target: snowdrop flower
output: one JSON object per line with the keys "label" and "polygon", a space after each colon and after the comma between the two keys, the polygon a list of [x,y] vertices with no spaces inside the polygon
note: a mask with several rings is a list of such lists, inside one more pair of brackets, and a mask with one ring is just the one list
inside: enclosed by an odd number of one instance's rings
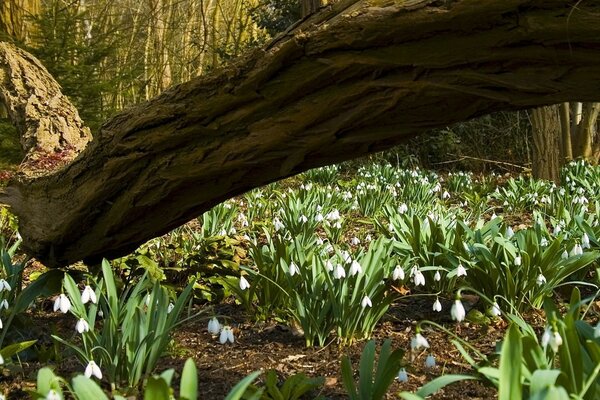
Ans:
{"label": "snowdrop flower", "polygon": [[298,222],[303,224],[307,222],[308,220],[308,219],[305,215],[301,215],[299,218]]}
{"label": "snowdrop flower", "polygon": [[433,305],[433,310],[437,312],[441,312],[442,308],[441,302],[440,302],[438,298],[436,298],[436,300]]}
{"label": "snowdrop flower", "polygon": [[508,226],[505,234],[507,239],[509,239],[513,237],[514,236],[514,232],[512,228],[509,226]]}
{"label": "snowdrop flower", "polygon": [[225,236],[227,235],[227,231],[223,228],[218,232],[218,236]]}
{"label": "snowdrop flower", "polygon": [[10,291],[11,291],[11,287],[9,283],[4,279],[0,279],[0,292],[5,291],[3,290]]}
{"label": "snowdrop flower", "polygon": [[461,302],[460,299],[456,299],[454,303],[451,308],[451,318],[459,323],[461,322],[465,319],[466,313],[464,307]]}
{"label": "snowdrop flower", "polygon": [[169,302],[169,304],[167,308],[167,314],[170,314],[173,310],[175,306],[172,302]]}
{"label": "snowdrop flower", "polygon": [[569,255],[566,250],[567,249],[565,249],[562,254],[561,257],[562,259],[566,259],[570,256]]}
{"label": "snowdrop flower", "polygon": [[92,375],[93,376],[100,380],[102,379],[102,373],[98,365],[92,360],[90,360],[85,370],[84,375],[89,379]]}
{"label": "snowdrop flower", "polygon": [[354,246],[356,246],[360,244],[360,240],[355,236],[351,238],[350,243]]}
{"label": "snowdrop flower", "polygon": [[556,331],[553,332],[551,328],[547,326],[544,333],[542,336],[541,343],[545,349],[549,344],[551,348],[556,354],[559,347],[563,342],[562,338],[558,332]]}
{"label": "snowdrop flower", "polygon": [[435,271],[437,272],[434,275],[434,281],[440,281],[441,279],[441,275],[439,271]]}
{"label": "snowdrop flower", "polygon": [[540,286],[546,283],[547,281],[544,275],[543,274],[539,274],[537,278],[536,277],[536,282],[538,286]]}
{"label": "snowdrop flower", "polygon": [[425,348],[429,348],[429,344],[426,338],[424,337],[419,333],[417,333],[414,338],[411,339],[411,349],[413,350],[421,348],[421,347]]}
{"label": "snowdrop flower", "polygon": [[207,330],[211,335],[215,336],[219,333],[221,329],[221,325],[216,317],[213,317],[213,318],[209,320]]}
{"label": "snowdrop flower", "polygon": [[300,273],[299,267],[292,261],[289,266],[289,275],[292,276],[293,276]]}
{"label": "snowdrop flower", "polygon": [[590,248],[590,240],[588,235],[586,234],[588,233],[584,233],[581,240],[581,246],[583,249],[588,248]]}
{"label": "snowdrop flower", "polygon": [[332,271],[334,270],[334,267],[331,261],[329,260],[327,260],[325,266],[327,270],[331,272]]}
{"label": "snowdrop flower", "polygon": [[85,332],[89,332],[90,328],[88,323],[85,319],[81,318],[80,318],[77,323],[76,326],[76,331],[81,334],[82,334]]}
{"label": "snowdrop flower", "polygon": [[491,220],[493,220],[497,218],[497,216],[495,212],[494,211],[491,217]]}
{"label": "snowdrop flower", "polygon": [[365,236],[365,241],[368,242],[372,241],[372,239],[371,234],[367,234],[366,238]]}
{"label": "snowdrop flower", "polygon": [[490,310],[490,314],[495,317],[497,317],[501,315],[501,311],[499,305],[498,306],[497,302],[494,302]]}
{"label": "snowdrop flower", "polygon": [[228,341],[233,344],[234,342],[234,337],[232,329],[228,326],[224,326],[220,334],[219,341],[222,345],[223,344],[227,343]]}
{"label": "snowdrop flower", "polygon": [[71,306],[70,300],[68,299],[69,298],[62,293],[55,300],[53,309],[56,313],[59,309],[62,313],[66,313],[70,310]]}
{"label": "snowdrop flower", "polygon": [[355,260],[353,260],[350,269],[350,275],[353,276],[354,276],[363,272],[361,265]]}
{"label": "snowdrop flower", "polygon": [[396,265],[395,269],[393,270],[392,277],[393,280],[403,280],[405,276],[404,270],[403,269],[400,265]]}
{"label": "snowdrop flower", "polygon": [[443,198],[441,199],[448,199],[450,198],[450,194],[446,191],[444,191],[441,197]]}
{"label": "snowdrop flower", "polygon": [[463,264],[459,264],[457,268],[457,277],[466,276],[467,274],[466,269],[461,265]]}
{"label": "snowdrop flower", "polygon": [[554,236],[558,236],[560,233],[562,229],[560,225],[561,224],[559,224],[554,227],[553,234]]}
{"label": "snowdrop flower", "polygon": [[515,257],[514,261],[514,265],[517,266],[521,266],[522,262],[522,260],[521,256],[516,256],[518,257]]}
{"label": "snowdrop flower", "polygon": [[340,219],[341,218],[340,215],[339,211],[336,209],[333,210],[327,214],[325,218],[330,221],[336,221]]}
{"label": "snowdrop flower", "polygon": [[319,212],[315,217],[315,221],[318,222],[322,222],[324,219],[323,215]]}
{"label": "snowdrop flower", "polygon": [[4,363],[4,359],[0,353],[0,365],[3,365]]}
{"label": "snowdrop flower", "polygon": [[403,367],[399,372],[397,378],[399,382],[403,382],[404,383],[408,381],[408,376],[406,371]]}
{"label": "snowdrop flower", "polygon": [[548,242],[546,238],[545,237],[540,240],[540,246],[544,247],[548,246]]}
{"label": "snowdrop flower", "polygon": [[8,309],[9,307],[8,301],[5,298],[4,301],[3,299],[1,303],[0,301],[0,309],[1,311],[4,307],[4,309]]}
{"label": "snowdrop flower", "polygon": [[403,214],[407,212],[408,210],[408,206],[404,203],[402,203],[398,208],[398,210],[399,214]]}
{"label": "snowdrop flower", "polygon": [[61,397],[57,391],[51,388],[45,398],[45,400],[62,400]]}
{"label": "snowdrop flower", "polygon": [[90,301],[95,304],[97,303],[97,298],[95,293],[93,289],[88,285],[86,285],[81,294],[81,300],[84,305]]}
{"label": "snowdrop flower", "polygon": [[280,218],[275,217],[273,220],[273,225],[276,232],[285,228],[284,224],[278,219]]}
{"label": "snowdrop flower", "polygon": [[240,276],[239,286],[241,290],[245,290],[249,288],[250,286],[249,282],[248,282],[244,276]]}
{"label": "snowdrop flower", "polygon": [[594,330],[594,338],[596,338],[600,337],[600,320],[595,327]]}
{"label": "snowdrop flower", "polygon": [[425,367],[428,368],[432,368],[436,366],[436,360],[434,356],[430,354],[431,355],[428,355],[425,361]]}
{"label": "snowdrop flower", "polygon": [[576,244],[574,247],[574,252],[576,256],[584,254],[583,253],[583,249],[581,245],[580,244]]}
{"label": "snowdrop flower", "polygon": [[347,251],[343,250],[341,253],[343,261],[346,263],[350,263],[352,260],[350,253]]}
{"label": "snowdrop flower", "polygon": [[366,295],[365,295],[362,300],[361,303],[362,308],[371,307],[372,307],[372,302],[370,298]]}
{"label": "snowdrop flower", "polygon": [[417,269],[414,274],[413,277],[415,286],[423,285],[424,287],[425,283],[425,278],[421,271]]}
{"label": "snowdrop flower", "polygon": [[346,274],[345,270],[341,264],[337,264],[333,272],[333,275],[335,279],[341,279],[346,277]]}

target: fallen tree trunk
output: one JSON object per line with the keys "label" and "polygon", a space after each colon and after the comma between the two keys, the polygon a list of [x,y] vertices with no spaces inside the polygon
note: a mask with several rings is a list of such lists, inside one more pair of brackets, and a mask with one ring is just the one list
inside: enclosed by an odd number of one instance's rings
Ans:
{"label": "fallen tree trunk", "polygon": [[305,170],[385,149],[421,132],[499,110],[520,109],[572,100],[589,101],[600,99],[600,2],[578,2],[576,8],[563,0],[489,0],[421,1],[343,0],[319,11],[262,49],[249,54],[219,72],[174,87],[153,100],[125,111],[108,121],[74,162],[40,177],[17,176],[0,197],[19,217],[26,250],[49,266],[60,266],[82,259],[94,260],[126,254],[144,241],[175,228],[219,202],[250,189]]}

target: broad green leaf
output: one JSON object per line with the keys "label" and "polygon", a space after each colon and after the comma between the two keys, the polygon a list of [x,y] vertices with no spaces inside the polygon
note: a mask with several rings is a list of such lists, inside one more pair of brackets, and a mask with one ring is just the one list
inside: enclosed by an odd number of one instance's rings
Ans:
{"label": "broad green leaf", "polygon": [[502,346],[499,370],[501,375],[499,384],[498,397],[499,400],[520,400],[522,396],[521,368],[522,364],[522,350],[521,335],[517,326],[513,324],[510,327],[506,335]]}
{"label": "broad green leaf", "polygon": [[108,398],[99,386],[95,382],[88,378],[82,375],[76,377],[72,380],[73,388],[75,394],[78,400],[108,400]]}

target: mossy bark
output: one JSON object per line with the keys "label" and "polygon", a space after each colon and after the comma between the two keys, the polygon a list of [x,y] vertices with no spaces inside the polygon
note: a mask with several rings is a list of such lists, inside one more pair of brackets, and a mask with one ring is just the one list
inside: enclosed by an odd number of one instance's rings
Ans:
{"label": "mossy bark", "polygon": [[421,132],[496,111],[522,109],[574,100],[592,101],[600,98],[600,2],[581,2],[575,9],[563,0],[460,0],[449,2],[426,0],[343,0],[323,8],[264,47],[241,58],[228,67],[167,90],[157,98],[126,111],[106,122],[78,158],[69,164],[36,179],[18,175],[0,197],[19,217],[26,250],[50,266],[60,266],[82,259],[94,260],[126,254],[144,241],[175,228],[219,202],[253,188],[309,169],[389,148]]}

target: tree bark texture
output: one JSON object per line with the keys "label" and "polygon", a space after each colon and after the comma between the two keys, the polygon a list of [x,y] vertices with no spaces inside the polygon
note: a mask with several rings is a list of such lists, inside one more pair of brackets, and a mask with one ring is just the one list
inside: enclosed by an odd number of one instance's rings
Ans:
{"label": "tree bark texture", "polygon": [[559,184],[560,180],[560,169],[562,164],[560,154],[561,147],[560,145],[561,125],[559,115],[559,105],[541,107],[531,110],[530,115],[531,115],[533,135],[533,155],[532,172],[534,177],[553,181]]}
{"label": "tree bark texture", "polygon": [[444,126],[495,111],[522,109],[574,100],[591,101],[600,99],[600,1],[579,2],[576,8],[563,0],[460,0],[450,1],[416,0],[342,0],[321,9],[262,48],[244,56],[226,68],[169,89],[155,99],[125,111],[106,122],[76,160],[41,177],[16,176],[0,197],[18,215],[26,250],[49,266],[61,266],[81,259],[94,260],[126,254],[145,241],[173,229],[220,202],[247,190],[306,170],[388,148],[428,129]]}

